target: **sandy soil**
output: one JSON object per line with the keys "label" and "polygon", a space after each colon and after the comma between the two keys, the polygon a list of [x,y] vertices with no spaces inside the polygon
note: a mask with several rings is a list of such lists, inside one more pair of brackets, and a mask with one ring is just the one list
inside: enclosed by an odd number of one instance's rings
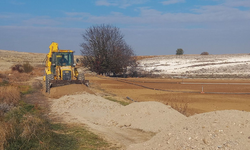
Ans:
{"label": "sandy soil", "polygon": [[[135,102],[126,106],[122,106],[119,104],[105,99],[99,96],[87,93],[83,93],[81,94],[68,96],[64,96],[58,99],[51,99],[51,113],[62,118],[66,122],[81,123],[87,125],[91,130],[114,143],[119,143],[116,145],[122,149],[195,149],[232,149],[247,150],[250,146],[250,113],[248,112],[232,110],[220,111],[200,114],[189,117],[186,117],[170,107],[158,102]],[[155,137],[153,133],[156,133]]]}
{"label": "sandy soil", "polygon": [[78,93],[82,93],[82,91],[84,91],[91,94],[93,94],[95,93],[90,90],[84,85],[78,84],[71,84],[73,85],[59,86],[61,87],[51,88],[50,92],[51,93],[47,95],[51,98],[59,98],[66,95],[73,95]]}
{"label": "sandy soil", "polygon": [[[144,142],[150,139],[155,134],[151,132],[147,132],[133,128],[127,128],[125,124],[118,125],[115,121],[111,119],[111,118],[119,113],[121,108],[124,107],[119,104],[105,99],[99,96],[94,95],[92,94],[84,93],[78,95],[64,96],[58,99],[50,99],[51,103],[52,103],[51,108],[51,113],[55,117],[59,117],[65,121],[63,122],[72,123],[78,123],[83,124],[88,127],[92,131],[115,145],[117,148],[124,149],[129,145]],[[125,115],[127,114],[122,114]]]}
{"label": "sandy soil", "polygon": [[130,145],[128,149],[132,149],[136,150],[141,149],[149,150],[154,149],[200,149],[210,149],[217,150],[215,149],[233,150],[248,150],[250,146],[250,113],[246,112],[231,110],[232,111],[219,111],[201,114],[192,116],[182,120],[173,126],[171,126],[165,130],[160,132],[150,140],[144,143],[134,145]]}

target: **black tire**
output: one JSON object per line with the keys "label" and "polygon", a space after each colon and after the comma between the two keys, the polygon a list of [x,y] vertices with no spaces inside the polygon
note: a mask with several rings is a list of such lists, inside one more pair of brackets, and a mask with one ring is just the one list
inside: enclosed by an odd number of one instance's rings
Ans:
{"label": "black tire", "polygon": [[83,81],[85,80],[85,76],[84,73],[79,73],[78,78],[78,80]]}
{"label": "black tire", "polygon": [[89,84],[85,82],[85,77],[84,73],[79,73],[78,77],[78,81],[79,79],[83,85],[84,83],[88,88]]}
{"label": "black tire", "polygon": [[53,80],[54,77],[53,74],[46,74],[46,84],[45,82],[46,86],[46,92],[49,93],[50,93],[50,89],[51,85],[50,86],[50,81]]}

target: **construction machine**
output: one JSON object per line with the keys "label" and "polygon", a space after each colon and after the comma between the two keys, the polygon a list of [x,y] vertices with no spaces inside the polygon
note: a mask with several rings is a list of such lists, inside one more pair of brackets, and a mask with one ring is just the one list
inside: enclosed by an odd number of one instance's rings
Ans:
{"label": "construction machine", "polygon": [[49,52],[46,56],[45,74],[43,78],[45,82],[46,87],[45,85],[46,92],[50,93],[50,88],[60,86],[72,84],[84,84],[88,87],[89,81],[84,79],[84,75],[83,73],[79,73],[74,62],[74,51],[70,50],[59,50],[58,47],[58,43],[54,42],[53,41],[49,47]]}

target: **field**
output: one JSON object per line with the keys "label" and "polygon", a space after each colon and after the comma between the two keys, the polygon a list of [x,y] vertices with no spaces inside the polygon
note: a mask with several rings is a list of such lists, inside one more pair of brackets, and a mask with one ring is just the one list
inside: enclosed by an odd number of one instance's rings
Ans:
{"label": "field", "polygon": [[[43,87],[44,83],[42,78],[45,54],[28,53],[0,50],[1,58],[0,62],[1,66],[0,78],[1,88],[12,86],[18,87],[17,94],[22,96],[15,101],[9,99],[11,94],[0,93],[2,101],[0,110],[4,107],[3,113],[14,110],[15,106],[11,104],[7,107],[3,104],[7,101],[27,110],[21,117],[27,120],[27,113],[39,118],[35,112],[39,110],[51,123],[42,125],[46,125],[49,134],[39,135],[44,138],[51,134],[62,138],[58,138],[50,137],[47,141],[49,148],[58,143],[66,149],[74,149],[86,147],[96,149],[129,149],[133,150],[144,149],[248,149],[250,142],[249,132],[250,126],[250,79],[249,73],[250,55],[245,54],[204,56],[197,55],[173,56],[143,56],[137,58],[136,77],[120,78],[97,75],[78,65],[78,69],[85,72],[86,79],[90,81],[90,86],[80,85],[70,85],[52,88],[50,94],[46,94]],[[25,63],[27,60],[35,69],[29,73],[19,73],[10,69],[12,65]],[[2,116],[2,120],[7,123],[0,127],[0,132],[6,133],[0,147],[6,145],[6,140],[11,139],[5,130],[1,130],[13,124]],[[17,132],[16,137],[27,140],[34,140],[33,145],[39,141],[35,138],[20,136]],[[64,141],[73,141],[72,145],[64,143]],[[6,92],[14,91],[6,88]],[[25,100],[24,105],[19,99]],[[16,144],[22,143],[21,139]],[[26,128],[25,123],[22,127]]]}
{"label": "field", "polygon": [[[111,78],[100,76],[89,75],[86,79],[90,80],[93,90],[100,89],[122,100],[129,101],[126,97],[128,97],[136,101],[156,101],[178,107],[184,107],[188,111],[184,112],[189,116],[194,114],[219,110],[229,110],[233,109],[238,110],[250,111],[250,103],[249,99],[250,87],[250,55],[246,54],[232,54],[228,55],[209,55],[205,56],[199,55],[169,56],[137,56],[137,72],[138,76],[145,74],[148,76],[158,78],[127,78],[125,79]],[[31,53],[1,50],[0,49],[1,59],[0,63],[2,71],[9,70],[12,65],[29,61],[34,66],[43,66],[46,54]],[[76,58],[80,58],[82,56],[76,56]]]}
{"label": "field", "polygon": [[[187,110],[187,115],[192,115],[197,113],[201,113],[219,110],[239,110],[250,111],[250,80],[244,79],[236,79],[232,80],[226,79],[165,79],[139,78],[133,78],[121,79],[98,76],[99,77],[95,77],[91,76],[93,77],[88,77],[91,83],[111,94],[125,98],[128,97],[136,101],[142,102],[143,101],[157,101],[162,103],[167,104],[175,103],[182,106],[188,105]],[[202,93],[202,86],[203,88],[204,93]]]}
{"label": "field", "polygon": [[206,78],[250,78],[250,54],[226,54],[224,55],[190,55],[176,56],[172,55],[166,56],[161,56],[143,59],[138,61],[137,69],[139,74],[141,73],[145,74],[153,75],[157,75],[161,77],[182,78],[195,78],[199,77]]}

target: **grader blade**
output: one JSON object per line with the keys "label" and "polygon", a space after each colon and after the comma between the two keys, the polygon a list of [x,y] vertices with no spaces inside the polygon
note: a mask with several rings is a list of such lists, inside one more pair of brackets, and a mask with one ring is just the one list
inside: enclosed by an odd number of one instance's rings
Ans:
{"label": "grader blade", "polygon": [[50,83],[51,87],[50,85],[51,88],[61,86],[73,84],[83,84],[87,86],[87,88],[89,84],[89,80],[51,80]]}

